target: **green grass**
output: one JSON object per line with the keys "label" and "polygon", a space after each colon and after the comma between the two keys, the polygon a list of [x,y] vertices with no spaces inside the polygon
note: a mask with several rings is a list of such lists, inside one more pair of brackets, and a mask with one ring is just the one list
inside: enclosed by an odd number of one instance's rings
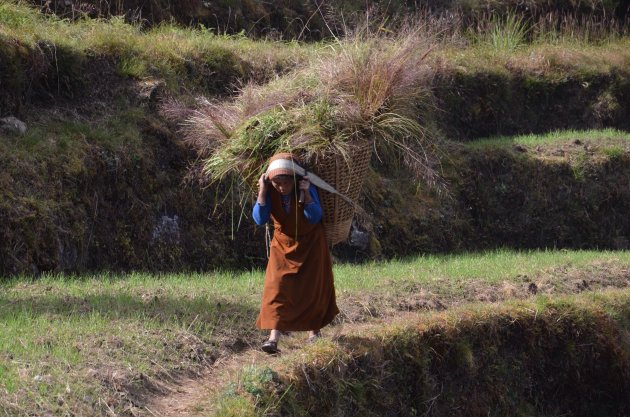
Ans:
{"label": "green grass", "polygon": [[[115,387],[131,391],[144,383],[193,369],[218,356],[240,339],[254,343],[260,337],[254,326],[263,279],[263,271],[255,270],[241,273],[185,274],[154,275],[138,273],[125,275],[99,274],[91,276],[45,276],[37,280],[14,278],[0,285],[0,410],[47,410],[57,413],[68,411],[104,414],[106,399],[110,398],[110,407],[119,408],[129,404],[117,396]],[[334,272],[340,305],[362,296],[394,297],[404,291],[399,284],[418,284],[430,287],[432,282],[452,282],[442,290],[457,297],[458,282],[477,282],[482,285],[548,274],[550,269],[562,267],[581,269],[596,264],[606,263],[627,268],[630,264],[630,252],[564,251],[517,252],[502,250],[465,255],[430,256],[361,265],[337,265]],[[393,284],[399,291],[390,292]]]}
{"label": "green grass", "polygon": [[[474,148],[499,147],[511,146],[517,144],[527,146],[546,145],[550,145],[577,140],[582,141],[591,140],[599,142],[604,142],[607,140],[630,141],[630,132],[623,131],[611,128],[606,129],[588,130],[568,130],[556,131],[543,134],[534,134],[515,136],[501,136],[479,139],[468,143],[467,146]],[[610,149],[615,149],[619,150],[618,146],[614,146]]]}
{"label": "green grass", "polygon": [[[64,397],[64,403],[79,415],[89,415],[94,404],[86,404],[80,400],[86,396],[98,400],[115,396],[116,385],[127,391],[144,378],[164,378],[166,374],[194,368],[213,356],[213,344],[231,337],[231,333],[243,335],[243,323],[249,323],[254,312],[255,300],[251,298],[247,307],[226,291],[226,297],[213,293],[214,284],[206,277],[171,276],[163,279],[146,275],[131,275],[123,278],[111,280],[104,276],[81,279],[66,277],[48,277],[34,283],[17,280],[4,286],[0,302],[1,329],[0,352],[2,374],[6,376],[0,384],[0,394],[3,390],[7,396],[0,395],[0,411],[3,397],[28,409],[28,397],[38,397],[45,403],[44,409],[59,413],[63,410],[56,405],[58,396]],[[125,401],[111,401],[119,407],[126,406]],[[245,279],[239,279],[239,285],[245,285]],[[229,279],[225,277],[218,280],[225,282]]]}
{"label": "green grass", "polygon": [[616,159],[621,157],[624,155],[624,151],[621,147],[615,146],[613,146],[613,147],[602,150],[602,151],[608,158],[612,159]]}
{"label": "green grass", "polygon": [[[16,278],[0,283],[0,415],[38,415],[53,414],[106,415],[110,407],[119,412],[130,403],[118,394],[150,381],[191,370],[236,345],[238,340],[252,341],[260,336],[253,327],[263,281],[263,271],[239,273],[145,275],[44,276],[40,279]],[[28,61],[29,52],[66,51],[67,62],[51,61],[52,66],[63,64],[72,68],[65,74],[75,74],[89,57],[112,57],[119,75],[133,79],[163,78],[171,89],[177,89],[183,80],[200,86],[215,69],[225,69],[239,78],[249,73],[265,79],[330,52],[326,45],[291,42],[254,41],[241,36],[221,36],[207,30],[164,25],[148,30],[124,23],[122,19],[70,21],[43,15],[19,2],[0,2],[0,42],[16,47],[16,55]],[[360,265],[336,265],[336,284],[341,303],[363,295],[385,296],[393,284],[478,281],[489,284],[524,276],[546,275],[548,269],[564,266],[582,268],[601,261],[629,267],[630,252],[560,251],[530,252],[497,251],[478,254],[435,256]],[[125,110],[104,116],[104,120],[76,121],[55,120],[30,126],[26,137],[1,138],[0,165],[17,180],[50,189],[46,176],[59,171],[71,176],[82,173],[85,149],[95,146],[127,153],[129,149],[141,153],[143,144],[137,123],[143,116],[142,110]],[[491,68],[503,71],[516,68],[566,76],[572,73],[599,71],[605,73],[630,64],[628,39],[615,39],[595,45],[572,39],[561,39],[549,44],[519,44],[519,48],[495,48],[488,43],[462,47],[446,46],[432,54],[448,68],[461,66],[473,71]],[[574,139],[629,138],[629,133],[607,130],[509,138],[508,142],[529,145]],[[612,159],[625,152],[618,144],[602,151]],[[486,143],[504,143],[506,138],[493,138]],[[457,287],[448,287],[443,291],[458,291]]]}
{"label": "green grass", "polygon": [[630,262],[630,251],[558,251],[554,250],[544,251],[516,252],[509,250],[498,250],[488,252],[463,255],[428,255],[413,259],[355,266],[346,265],[337,267],[335,271],[336,288],[341,291],[359,291],[375,287],[387,280],[395,281],[400,280],[423,283],[444,279],[451,281],[477,280],[487,283],[494,283],[525,275],[530,276],[555,266],[568,265],[579,268],[596,261],[601,262],[611,261],[626,264]]}
{"label": "green grass", "polygon": [[129,108],[113,114],[111,118],[89,124],[81,121],[60,119],[53,120],[40,124],[33,124],[25,135],[20,137],[13,136],[4,141],[1,146],[11,147],[11,152],[24,152],[24,157],[28,155],[42,159],[51,154],[62,154],[66,151],[70,152],[74,149],[80,149],[89,144],[101,146],[110,150],[117,150],[139,148],[141,144],[141,140],[138,123],[142,120],[142,111],[137,109]]}
{"label": "green grass", "polygon": [[[251,76],[265,78],[301,62],[316,49],[294,42],[253,41],[242,36],[217,35],[211,31],[200,28],[186,28],[165,24],[144,31],[139,25],[126,24],[122,18],[100,19],[82,19],[71,21],[40,13],[35,9],[11,1],[0,4],[0,39],[15,39],[35,51],[46,52],[42,43],[54,45],[54,49],[65,49],[80,57],[104,56],[113,58],[118,64],[118,74],[137,79],[160,78],[165,80],[168,86],[175,90],[181,87],[182,81],[192,81],[192,86],[203,84],[211,73],[228,74],[240,77]],[[57,61],[56,66],[64,65]],[[36,65],[28,61],[27,65]]]}
{"label": "green grass", "polygon": [[490,23],[490,27],[487,34],[487,40],[495,50],[512,52],[527,42],[526,38],[528,31],[528,22],[521,16],[511,13],[504,17],[493,16]]}
{"label": "green grass", "polygon": [[111,118],[90,123],[74,120],[56,119],[32,124],[24,136],[7,136],[0,142],[0,161],[5,171],[12,179],[0,193],[0,196],[15,196],[22,195],[28,198],[50,198],[55,205],[68,204],[68,194],[76,191],[68,187],[63,190],[60,184],[65,180],[74,183],[78,176],[90,174],[90,156],[98,153],[99,157],[108,169],[116,169],[122,158],[137,161],[146,157],[152,150],[148,148],[141,138],[141,126],[144,121],[141,111],[137,109],[122,109],[115,112]]}
{"label": "green grass", "polygon": [[[240,78],[269,79],[292,68],[317,59],[330,52],[330,44],[253,40],[241,35],[219,35],[205,28],[187,28],[164,24],[145,30],[139,26],[126,23],[120,18],[67,20],[43,14],[21,2],[5,1],[0,6],[0,39],[13,47],[14,39],[20,43],[19,52],[28,68],[39,69],[38,52],[46,55],[48,60],[53,60],[57,71],[64,72],[67,65],[81,65],[81,59],[102,56],[114,59],[118,74],[135,79],[162,78],[170,89],[178,91],[184,83],[191,87],[203,86],[211,75],[226,76],[233,82]],[[607,71],[611,68],[628,66],[628,37],[610,37],[596,43],[569,36],[557,37],[540,37],[539,42],[523,43],[523,25],[514,14],[504,18],[495,17],[487,29],[479,35],[480,41],[467,44],[444,42],[442,50],[433,52],[442,65],[483,69],[491,66],[495,69],[510,67],[562,74],[565,70]],[[71,73],[81,74],[80,68],[73,68]]]}

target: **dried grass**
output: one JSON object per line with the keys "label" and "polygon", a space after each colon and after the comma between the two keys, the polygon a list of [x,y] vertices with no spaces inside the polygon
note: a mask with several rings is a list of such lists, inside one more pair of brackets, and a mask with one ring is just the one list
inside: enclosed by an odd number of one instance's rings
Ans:
{"label": "dried grass", "polygon": [[439,184],[439,177],[434,167],[435,144],[417,118],[419,104],[431,102],[429,87],[432,71],[425,61],[435,44],[435,38],[421,25],[408,25],[396,33],[381,30],[375,31],[364,27],[345,38],[324,46],[316,58],[308,65],[264,85],[246,84],[235,99],[227,102],[213,102],[201,97],[197,107],[182,125],[186,139],[200,154],[204,162],[204,172],[213,181],[235,174],[247,184],[253,184],[262,171],[268,158],[278,151],[291,151],[299,154],[312,164],[331,155],[345,155],[349,145],[358,140],[370,140],[381,158],[395,157],[409,167],[416,176],[431,184]]}

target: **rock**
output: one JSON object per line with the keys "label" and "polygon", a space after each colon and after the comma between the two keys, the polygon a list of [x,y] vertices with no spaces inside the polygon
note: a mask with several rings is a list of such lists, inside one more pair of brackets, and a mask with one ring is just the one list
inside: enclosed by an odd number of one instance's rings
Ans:
{"label": "rock", "polygon": [[527,148],[519,144],[516,144],[513,146],[514,150],[515,150],[522,153],[526,153],[527,152]]}
{"label": "rock", "polygon": [[165,89],[165,84],[163,81],[151,80],[146,80],[138,83],[138,98],[141,103],[147,103],[151,109],[156,108],[157,104],[162,96],[164,95]]}
{"label": "rock", "polygon": [[179,219],[177,215],[170,217],[164,214],[159,220],[154,228],[152,233],[152,237],[153,241],[158,241],[163,243],[174,244],[179,244],[180,240],[180,236]]}
{"label": "rock", "polygon": [[528,291],[530,294],[534,294],[534,295],[538,293],[538,287],[535,283],[531,282],[528,287]]}
{"label": "rock", "polygon": [[355,221],[353,220],[351,228],[349,242],[350,246],[358,248],[362,250],[366,250],[369,245],[369,233],[365,231],[360,230]]}
{"label": "rock", "polygon": [[7,133],[12,133],[21,135],[25,134],[27,130],[27,126],[25,123],[13,116],[11,116],[0,119],[0,131]]}
{"label": "rock", "polygon": [[51,379],[52,379],[51,375],[47,374],[48,375],[36,375],[33,379],[34,381],[44,383],[50,383]]}

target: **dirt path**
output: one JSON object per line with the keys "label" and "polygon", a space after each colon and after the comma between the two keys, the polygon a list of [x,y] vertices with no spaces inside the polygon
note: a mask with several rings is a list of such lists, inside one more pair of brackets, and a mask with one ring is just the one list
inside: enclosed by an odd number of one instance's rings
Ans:
{"label": "dirt path", "polygon": [[[278,360],[283,356],[297,350],[302,346],[306,332],[300,332],[283,338],[280,343],[281,352],[277,355],[268,355],[253,346],[240,353],[220,358],[212,366],[205,370],[196,378],[189,378],[183,379],[169,387],[170,393],[164,396],[155,398],[145,407],[147,416],[162,417],[184,417],[205,416],[212,415],[215,406],[210,399],[216,397],[223,388],[226,381],[236,380],[236,376],[247,366],[254,366],[269,365]],[[340,336],[339,329],[345,326],[335,326],[330,328],[325,332],[326,337],[336,338]]]}
{"label": "dirt path", "polygon": [[[296,351],[302,347],[307,336],[307,332],[294,332],[287,336],[283,336],[280,342],[280,352],[276,355],[268,355],[259,350],[259,346],[250,346],[241,352],[222,357],[196,377],[182,379],[165,387],[170,392],[163,396],[154,398],[150,403],[145,406],[146,416],[161,417],[189,417],[213,415],[214,405],[210,400],[219,394],[221,390],[225,388],[225,382],[235,380],[237,375],[242,372],[243,368],[250,366],[270,365],[284,356]],[[337,324],[329,327],[322,331],[323,336],[335,340],[350,332],[357,331],[360,327],[377,325],[381,320],[374,320],[373,322],[353,325]]]}
{"label": "dirt path", "polygon": [[249,349],[244,353],[220,359],[212,366],[205,370],[196,378],[189,378],[178,381],[177,385],[170,386],[170,394],[155,399],[145,406],[146,415],[158,417],[175,417],[207,415],[211,410],[208,400],[217,394],[216,390],[220,388],[220,381],[229,376],[233,372],[238,372],[238,369],[248,363],[259,363],[264,360],[269,360],[253,349]]}
{"label": "dirt path", "polygon": [[[498,302],[510,299],[524,299],[540,294],[556,295],[577,293],[610,288],[630,288],[630,269],[614,265],[594,263],[587,268],[558,268],[550,270],[537,277],[520,277],[514,280],[491,284],[471,282],[437,282],[429,286],[414,284],[392,284],[387,295],[372,293],[349,297],[340,297],[339,304],[341,313],[337,322],[323,330],[323,336],[334,340],[348,334],[357,332],[364,328],[378,326],[407,315],[412,315],[432,310],[442,310],[468,302]],[[211,399],[217,397],[227,381],[236,381],[239,373],[247,366],[269,365],[283,356],[302,348],[307,332],[297,332],[283,338],[280,343],[281,353],[276,356],[265,355],[254,342],[240,351],[222,356],[196,377],[182,379],[164,386],[168,394],[152,399],[145,407],[143,416],[162,417],[191,417],[212,415],[215,406]]]}

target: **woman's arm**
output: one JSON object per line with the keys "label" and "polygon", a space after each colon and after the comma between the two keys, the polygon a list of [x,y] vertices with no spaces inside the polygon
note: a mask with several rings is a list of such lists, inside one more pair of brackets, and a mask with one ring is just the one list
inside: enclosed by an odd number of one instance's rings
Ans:
{"label": "woman's arm", "polygon": [[270,217],[270,205],[268,187],[269,187],[268,182],[264,174],[262,174],[258,182],[259,190],[256,203],[253,208],[252,215],[256,224],[260,225],[264,224],[268,222]]}
{"label": "woman's arm", "polygon": [[310,224],[315,224],[321,221],[323,214],[316,187],[309,183],[308,193],[305,197],[304,208],[304,215]]}
{"label": "woman's arm", "polygon": [[255,204],[252,211],[252,215],[254,220],[258,225],[262,225],[268,222],[270,218],[270,211],[269,196],[267,194],[265,204],[261,204],[258,200]]}

